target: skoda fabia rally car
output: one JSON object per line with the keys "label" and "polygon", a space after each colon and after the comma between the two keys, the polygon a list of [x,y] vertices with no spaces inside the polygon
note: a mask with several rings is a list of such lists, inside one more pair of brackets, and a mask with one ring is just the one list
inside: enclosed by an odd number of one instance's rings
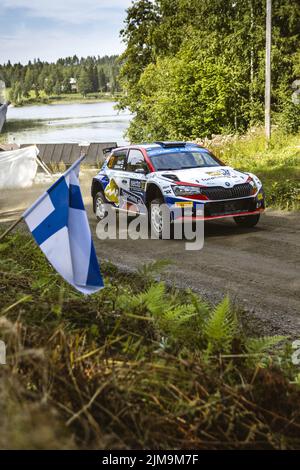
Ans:
{"label": "skoda fabia rally car", "polygon": [[169,210],[168,223],[174,221],[182,210],[188,208],[192,218],[196,218],[198,213],[196,209],[201,204],[203,208],[202,216],[205,220],[232,217],[237,224],[247,227],[252,227],[256,225],[265,206],[263,189],[261,181],[254,174],[238,171],[225,165],[208,150],[194,143],[176,142],[156,142],[152,144],[133,145],[113,149],[107,158],[98,174],[93,178],[91,191],[94,211],[99,220],[104,218],[106,214],[106,203],[111,204],[115,209],[133,214],[148,214],[152,229],[158,237],[162,236],[166,215],[165,211],[159,209],[164,202]]}

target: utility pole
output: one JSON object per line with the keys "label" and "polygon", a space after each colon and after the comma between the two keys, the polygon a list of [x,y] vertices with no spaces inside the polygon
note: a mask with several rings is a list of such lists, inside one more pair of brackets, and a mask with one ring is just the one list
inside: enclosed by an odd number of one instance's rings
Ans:
{"label": "utility pole", "polygon": [[265,132],[266,138],[267,144],[271,137],[271,46],[272,24],[272,0],[266,0],[266,49],[265,72]]}

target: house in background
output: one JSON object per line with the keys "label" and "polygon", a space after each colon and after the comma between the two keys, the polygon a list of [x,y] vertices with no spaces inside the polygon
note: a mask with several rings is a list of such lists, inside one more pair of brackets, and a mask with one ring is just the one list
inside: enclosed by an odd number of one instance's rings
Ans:
{"label": "house in background", "polygon": [[77,82],[76,78],[72,77],[71,77],[69,81],[72,93],[73,92],[77,92],[78,90],[77,86]]}

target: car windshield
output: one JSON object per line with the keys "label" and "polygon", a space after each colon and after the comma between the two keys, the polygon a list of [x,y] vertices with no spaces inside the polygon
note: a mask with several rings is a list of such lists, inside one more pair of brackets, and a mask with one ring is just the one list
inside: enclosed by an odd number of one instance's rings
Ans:
{"label": "car windshield", "polygon": [[149,156],[156,171],[165,170],[175,170],[206,167],[220,166],[221,162],[215,157],[206,151],[182,151],[180,152],[176,152],[160,153],[160,154]]}

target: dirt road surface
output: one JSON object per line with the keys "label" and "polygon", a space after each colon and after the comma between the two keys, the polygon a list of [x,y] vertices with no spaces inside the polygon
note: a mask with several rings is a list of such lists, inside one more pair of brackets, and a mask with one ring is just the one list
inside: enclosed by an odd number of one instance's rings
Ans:
{"label": "dirt road surface", "polygon": [[[205,239],[204,248],[199,251],[185,251],[185,240],[97,240],[96,235],[96,222],[92,210],[89,188],[92,173],[82,179],[81,185],[99,260],[108,260],[125,271],[131,271],[148,262],[161,259],[168,259],[172,263],[163,276],[168,281],[178,286],[195,290],[207,300],[214,303],[220,300],[227,294],[244,312],[245,323],[254,331],[265,334],[287,334],[295,337],[300,336],[300,239],[299,235],[300,223],[300,213],[290,213],[279,211],[267,210],[257,227],[250,229],[239,228],[232,220],[205,223]],[[17,218],[43,191],[45,186],[40,185],[28,189],[2,191],[0,195],[0,223],[6,225]]]}

